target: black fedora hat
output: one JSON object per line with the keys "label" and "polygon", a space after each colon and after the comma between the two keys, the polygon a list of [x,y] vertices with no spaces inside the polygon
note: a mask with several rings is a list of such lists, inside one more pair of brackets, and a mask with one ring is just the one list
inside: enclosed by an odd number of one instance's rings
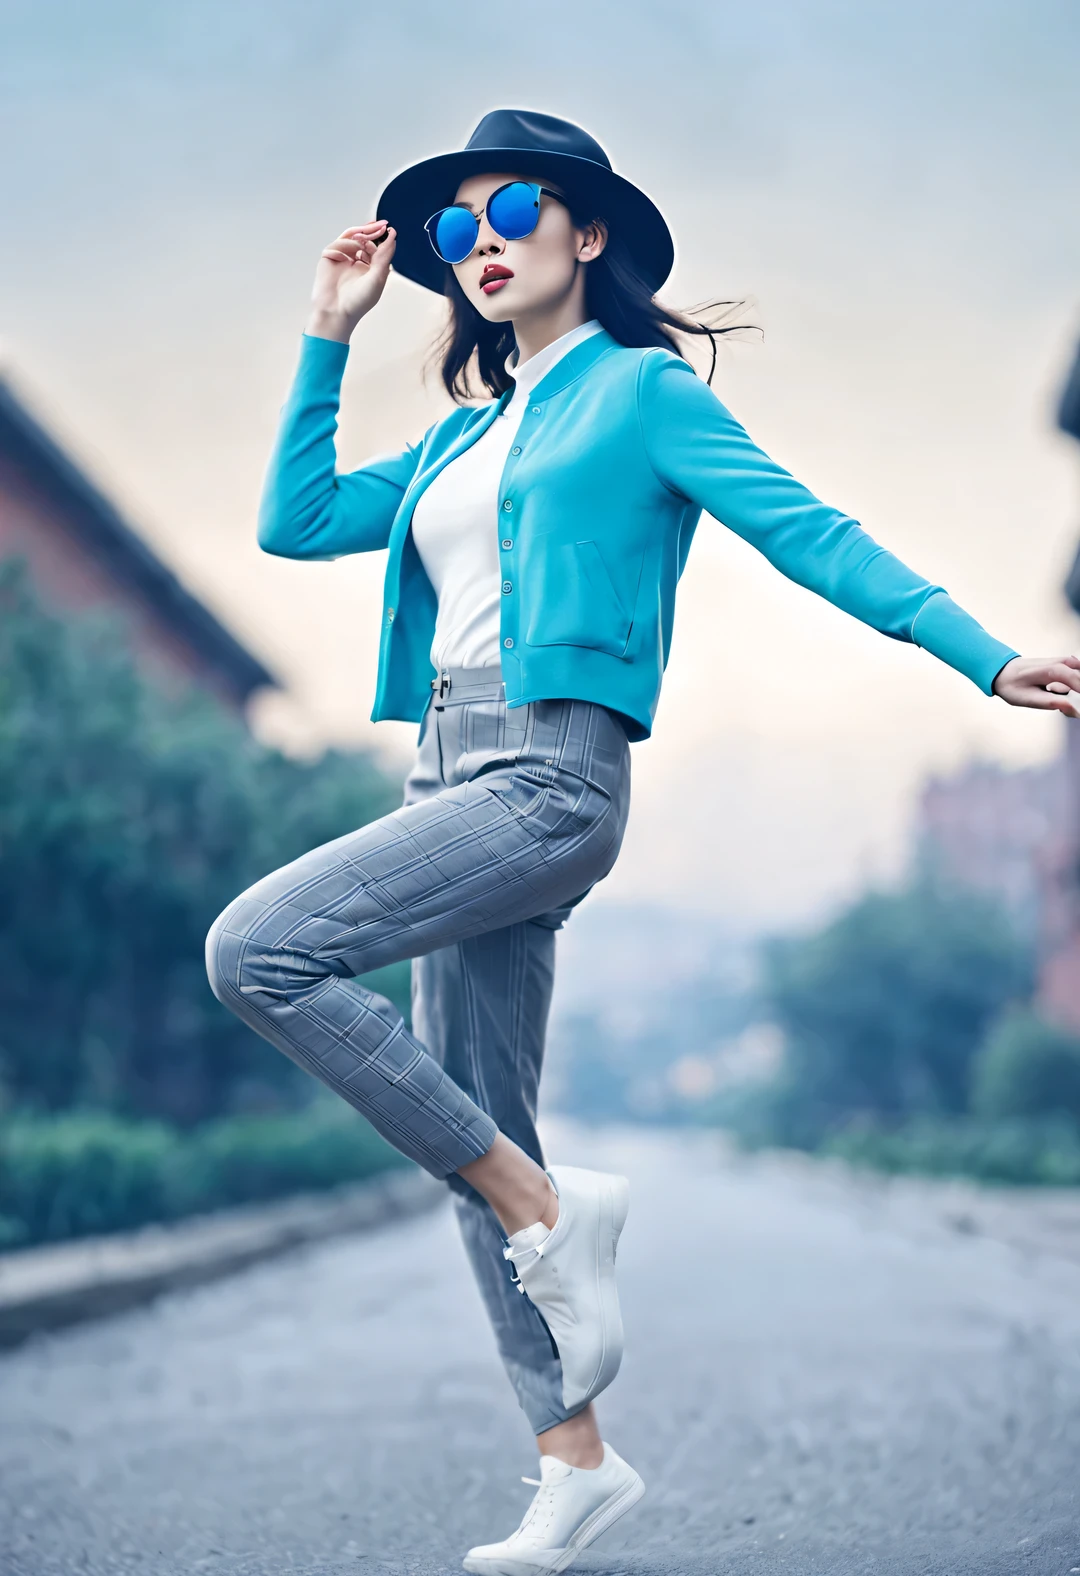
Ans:
{"label": "black fedora hat", "polygon": [[571,122],[533,111],[497,109],[484,116],[462,150],[438,155],[407,168],[392,179],[379,198],[377,214],[398,232],[393,268],[404,276],[436,292],[445,293],[447,265],[437,258],[423,226],[432,213],[453,201],[460,181],[469,175],[502,172],[546,177],[561,186],[571,199],[588,207],[627,237],[638,269],[653,293],[660,289],[670,272],[674,259],[673,241],[660,211],[640,189],[613,171],[605,151],[593,137]]}

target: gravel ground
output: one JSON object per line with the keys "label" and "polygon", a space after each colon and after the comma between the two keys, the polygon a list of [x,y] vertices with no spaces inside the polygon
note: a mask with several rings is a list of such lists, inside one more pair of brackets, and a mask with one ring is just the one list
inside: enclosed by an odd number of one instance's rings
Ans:
{"label": "gravel ground", "polygon": [[[601,1403],[605,1435],[645,1476],[647,1498],[574,1567],[613,1576],[786,1574],[793,1576],[1066,1576],[1080,1565],[1080,1200],[1008,1197],[926,1184],[887,1186],[801,1161],[731,1158],[703,1135],[587,1134],[551,1129],[552,1158],[620,1167],[631,1176],[634,1200],[619,1259],[629,1347],[619,1379]],[[418,1220],[300,1250],[272,1263],[98,1324],[39,1338],[0,1358],[0,1569],[4,1576],[71,1576],[101,1572],[437,1576],[457,1570],[468,1545],[507,1534],[532,1494],[518,1476],[536,1472],[533,1445],[503,1377],[447,1209]]]}

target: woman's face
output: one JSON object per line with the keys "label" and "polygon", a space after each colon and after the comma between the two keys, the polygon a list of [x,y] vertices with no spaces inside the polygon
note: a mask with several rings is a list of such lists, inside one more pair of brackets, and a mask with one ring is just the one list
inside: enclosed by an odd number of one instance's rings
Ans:
{"label": "woman's face", "polygon": [[494,233],[486,217],[485,206],[492,192],[513,179],[528,180],[560,192],[559,183],[538,177],[507,174],[471,176],[460,183],[454,200],[470,208],[479,220],[480,229],[471,255],[453,268],[456,278],[468,300],[490,322],[504,322],[555,309],[570,292],[578,275],[577,263],[590,261],[602,251],[606,238],[602,225],[598,223],[575,229],[568,208],[553,198],[541,195],[538,225],[528,237],[508,241]]}

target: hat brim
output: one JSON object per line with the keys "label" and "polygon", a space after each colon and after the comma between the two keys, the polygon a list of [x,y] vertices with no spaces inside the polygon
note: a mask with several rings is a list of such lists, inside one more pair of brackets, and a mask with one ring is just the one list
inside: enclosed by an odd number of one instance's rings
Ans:
{"label": "hat brim", "polygon": [[454,201],[459,182],[467,176],[485,173],[525,174],[550,178],[570,195],[596,205],[596,215],[625,235],[637,268],[653,294],[663,286],[674,263],[674,245],[665,220],[651,199],[629,181],[595,161],[563,153],[511,148],[479,148],[434,156],[404,170],[391,180],[379,199],[376,216],[385,220],[398,232],[393,267],[397,273],[439,294],[447,293],[447,265],[435,254],[423,225],[434,212]]}

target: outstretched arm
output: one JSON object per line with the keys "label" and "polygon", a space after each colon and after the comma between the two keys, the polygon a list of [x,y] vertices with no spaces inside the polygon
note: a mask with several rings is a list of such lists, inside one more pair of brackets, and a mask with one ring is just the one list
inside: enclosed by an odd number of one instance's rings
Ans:
{"label": "outstretched arm", "polygon": [[661,351],[643,357],[638,399],[649,462],[662,483],[695,503],[757,548],[788,577],[890,637],[918,645],[969,677],[987,694],[997,694],[1011,704],[1073,712],[1069,695],[1080,691],[1080,659],[1026,659],[994,637],[952,600],[943,588],[925,580],[873,540],[855,521],[825,504],[753,443],[745,430],[687,363]]}

